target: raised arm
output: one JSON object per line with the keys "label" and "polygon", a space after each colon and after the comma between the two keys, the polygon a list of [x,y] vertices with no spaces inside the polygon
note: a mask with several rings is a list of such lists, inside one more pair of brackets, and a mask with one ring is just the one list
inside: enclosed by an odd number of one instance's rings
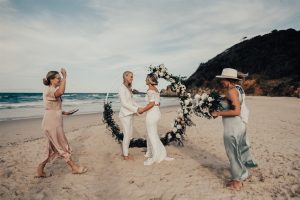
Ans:
{"label": "raised arm", "polygon": [[67,77],[66,72],[67,71],[63,68],[61,68],[61,73],[63,77],[62,77],[59,88],[56,90],[54,94],[56,98],[62,96],[64,94],[66,85],[66,75]]}

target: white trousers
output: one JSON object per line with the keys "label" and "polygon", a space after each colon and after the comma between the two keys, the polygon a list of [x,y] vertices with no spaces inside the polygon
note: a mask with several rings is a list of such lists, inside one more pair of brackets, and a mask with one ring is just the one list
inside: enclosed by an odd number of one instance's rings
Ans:
{"label": "white trousers", "polygon": [[128,156],[128,151],[130,143],[131,138],[132,140],[133,132],[133,115],[127,115],[129,116],[121,117],[120,120],[123,127],[123,135],[124,135],[122,143],[123,156]]}

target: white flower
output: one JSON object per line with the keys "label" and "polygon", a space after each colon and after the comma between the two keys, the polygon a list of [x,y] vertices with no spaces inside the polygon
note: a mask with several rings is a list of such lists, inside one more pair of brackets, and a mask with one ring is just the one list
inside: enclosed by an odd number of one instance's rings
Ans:
{"label": "white flower", "polygon": [[190,99],[187,99],[184,101],[185,105],[189,105],[190,103]]}
{"label": "white flower", "polygon": [[201,97],[199,94],[196,94],[194,97],[195,101],[198,102],[200,101]]}
{"label": "white flower", "polygon": [[212,97],[208,97],[208,101],[211,102],[214,100]]}
{"label": "white flower", "polygon": [[179,133],[177,133],[176,136],[176,138],[181,139],[181,137]]}
{"label": "white flower", "polygon": [[162,77],[164,77],[164,73],[163,72],[159,72],[159,76]]}
{"label": "white flower", "polygon": [[164,64],[161,64],[157,67],[161,68],[165,68]]}
{"label": "white flower", "polygon": [[184,111],[184,114],[187,114],[188,112],[188,110],[186,108]]}
{"label": "white flower", "polygon": [[170,79],[170,75],[166,75],[165,77],[166,79]]}
{"label": "white flower", "polygon": [[161,68],[161,72],[165,73],[166,72],[166,68]]}
{"label": "white flower", "polygon": [[177,113],[182,113],[182,109],[179,108],[177,111]]}
{"label": "white flower", "polygon": [[178,117],[183,118],[183,113],[178,113]]}
{"label": "white flower", "polygon": [[178,129],[182,129],[182,126],[178,124],[176,128]]}
{"label": "white flower", "polygon": [[204,93],[201,95],[201,99],[203,100],[208,98],[208,94]]}
{"label": "white flower", "polygon": [[191,98],[191,94],[189,93],[187,93],[187,97],[190,98]]}
{"label": "white flower", "polygon": [[199,103],[200,107],[204,102],[202,99]]}
{"label": "white flower", "polygon": [[172,131],[174,132],[172,133],[176,133],[177,132],[177,128],[175,126]]}
{"label": "white flower", "polygon": [[168,134],[168,138],[169,140],[173,137],[172,136],[171,134]]}
{"label": "white flower", "polygon": [[175,79],[171,78],[168,80],[172,83],[175,83],[176,82]]}

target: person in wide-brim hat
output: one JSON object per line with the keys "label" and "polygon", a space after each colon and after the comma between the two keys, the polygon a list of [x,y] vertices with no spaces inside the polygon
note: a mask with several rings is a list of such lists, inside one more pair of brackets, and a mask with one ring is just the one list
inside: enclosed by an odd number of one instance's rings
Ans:
{"label": "person in wide-brim hat", "polygon": [[238,71],[234,69],[230,68],[224,68],[222,71],[221,75],[217,75],[216,78],[222,78],[229,79],[240,80],[242,79],[238,78]]}
{"label": "person in wide-brim hat", "polygon": [[236,69],[230,68],[223,68],[221,75],[217,75],[216,78],[219,78],[224,88],[227,89],[226,96],[227,100],[232,104],[231,106],[227,105],[223,111],[211,112],[212,116],[215,118],[222,115],[222,120],[224,128],[224,144],[226,152],[230,162],[231,177],[231,181],[226,184],[226,186],[236,190],[240,190],[243,185],[242,181],[243,181],[249,176],[247,168],[258,166],[252,159],[249,151],[250,147],[248,139],[246,132],[246,126],[248,122],[249,111],[245,104],[245,93],[242,87],[236,83],[242,79],[238,78],[239,73]]}

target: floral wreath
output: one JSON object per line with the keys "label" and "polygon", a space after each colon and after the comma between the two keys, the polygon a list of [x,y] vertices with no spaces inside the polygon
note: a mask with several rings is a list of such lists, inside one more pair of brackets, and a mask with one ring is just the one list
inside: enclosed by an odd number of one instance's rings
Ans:
{"label": "floral wreath", "polygon": [[[196,94],[193,100],[191,93],[186,91],[186,87],[183,83],[185,77],[177,76],[170,74],[164,64],[161,64],[157,66],[149,66],[148,68],[150,72],[156,74],[158,78],[162,78],[171,83],[171,90],[176,93],[176,94],[180,100],[180,104],[181,108],[177,112],[177,116],[174,122],[173,129],[167,132],[164,136],[160,138],[163,144],[166,145],[170,144],[172,142],[176,142],[177,145],[183,146],[183,142],[186,129],[186,127],[194,125],[191,119],[191,114],[193,113],[197,116],[206,118],[211,119],[212,117],[210,113],[213,111],[217,111],[222,110],[221,99],[217,92],[214,91],[209,94],[205,93],[200,94]],[[119,125],[114,121],[113,116],[114,112],[112,109],[112,102],[105,102],[104,105],[103,117],[103,121],[106,125],[107,129],[111,131],[112,136],[120,143],[123,139],[123,134],[120,130]],[[143,138],[132,138],[129,147],[146,147],[146,140]]]}

